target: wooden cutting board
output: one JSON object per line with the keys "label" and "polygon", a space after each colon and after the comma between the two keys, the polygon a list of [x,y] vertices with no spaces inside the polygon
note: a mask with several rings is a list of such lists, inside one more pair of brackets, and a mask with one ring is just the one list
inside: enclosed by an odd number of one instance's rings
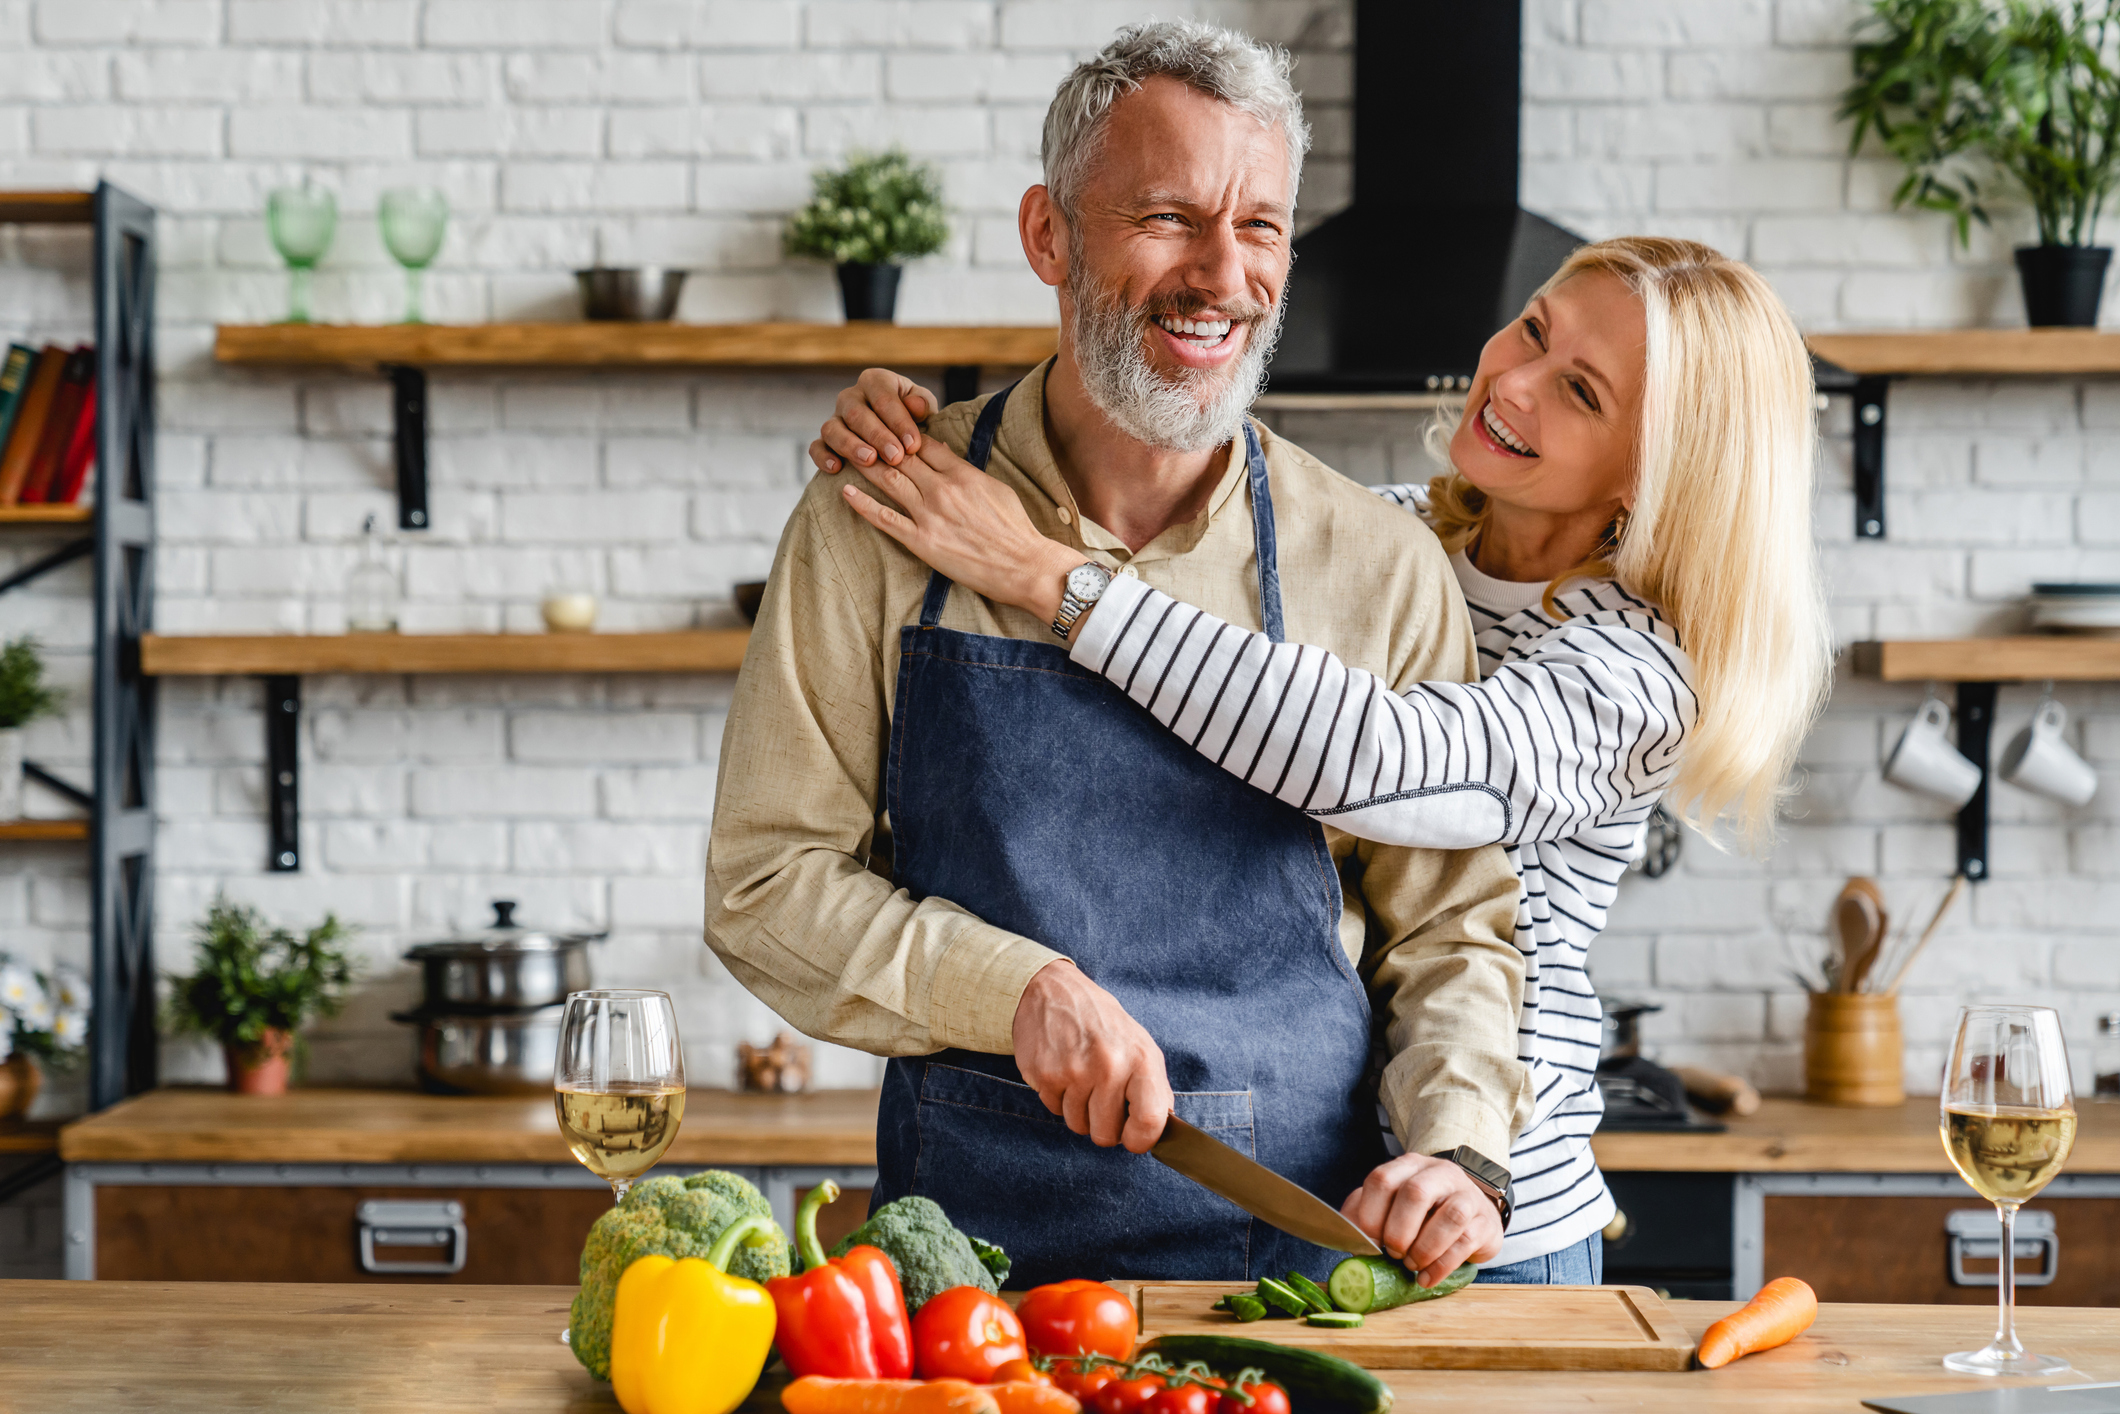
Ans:
{"label": "wooden cutting board", "polygon": [[1634,1286],[1471,1285],[1447,1297],[1369,1315],[1358,1329],[1313,1328],[1296,1319],[1270,1319],[1245,1323],[1210,1308],[1221,1296],[1254,1289],[1248,1284],[1220,1282],[1141,1283],[1134,1291],[1144,1336],[1205,1333],[1260,1339],[1326,1352],[1371,1369],[1606,1370],[1684,1370],[1695,1345],[1668,1306],[1649,1288]]}

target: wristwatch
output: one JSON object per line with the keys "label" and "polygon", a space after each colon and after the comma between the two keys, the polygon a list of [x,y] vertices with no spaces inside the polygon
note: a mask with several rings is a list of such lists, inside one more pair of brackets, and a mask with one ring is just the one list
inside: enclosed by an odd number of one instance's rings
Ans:
{"label": "wristwatch", "polygon": [[1453,1150],[1435,1153],[1433,1157],[1456,1163],[1471,1177],[1477,1187],[1496,1203],[1505,1230],[1513,1211],[1513,1180],[1509,1170],[1465,1144]]}
{"label": "wristwatch", "polygon": [[1063,597],[1058,615],[1051,625],[1052,631],[1064,642],[1068,640],[1075,624],[1087,610],[1102,598],[1113,578],[1112,572],[1094,562],[1085,562],[1069,572],[1063,581]]}

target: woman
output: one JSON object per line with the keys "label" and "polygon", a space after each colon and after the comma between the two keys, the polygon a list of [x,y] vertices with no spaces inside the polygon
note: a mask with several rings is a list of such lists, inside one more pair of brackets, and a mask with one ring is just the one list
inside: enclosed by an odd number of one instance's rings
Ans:
{"label": "woman", "polygon": [[[1451,475],[1379,492],[1425,516],[1450,552],[1478,634],[1480,682],[1415,684],[1402,693],[1319,650],[1243,631],[1122,575],[1075,628],[1071,658],[1101,673],[1222,767],[1332,827],[1381,842],[1441,849],[1504,843],[1523,882],[1515,939],[1528,958],[1520,1053],[1534,1075],[1535,1110],[1511,1149],[1516,1205],[1500,1253],[1482,1281],[1597,1280],[1611,1203],[1588,1144],[1603,1107],[1594,1083],[1602,1016],[1584,966],[1651,809],[1664,797],[1696,828],[1728,816],[1751,844],[1765,844],[1797,747],[1823,695],[1831,653],[1810,535],[1813,391],[1806,351],[1785,309],[1756,273],[1698,243],[1636,236],[1583,246],[1484,349],[1466,405],[1446,439]],[[1012,493],[915,432],[889,381],[867,377],[811,451],[826,472],[849,459],[903,511],[846,487],[850,507],[947,576],[993,599],[1055,618],[1064,576],[1084,554],[1039,535]],[[1346,1212],[1362,1223],[1365,1195],[1354,1194]]]}

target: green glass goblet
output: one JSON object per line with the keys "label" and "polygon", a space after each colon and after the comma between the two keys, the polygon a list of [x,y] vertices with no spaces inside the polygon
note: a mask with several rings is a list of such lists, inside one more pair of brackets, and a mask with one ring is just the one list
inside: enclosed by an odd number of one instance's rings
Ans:
{"label": "green glass goblet", "polygon": [[329,191],[306,185],[274,190],[268,195],[267,218],[269,238],[290,269],[290,307],[286,323],[310,323],[310,273],[329,249],[335,235],[337,215],[335,198]]}
{"label": "green glass goblet", "polygon": [[383,192],[380,203],[380,232],[387,250],[407,270],[407,305],[404,323],[424,323],[422,307],[423,272],[440,250],[447,223],[447,203],[441,192],[431,188],[395,188]]}

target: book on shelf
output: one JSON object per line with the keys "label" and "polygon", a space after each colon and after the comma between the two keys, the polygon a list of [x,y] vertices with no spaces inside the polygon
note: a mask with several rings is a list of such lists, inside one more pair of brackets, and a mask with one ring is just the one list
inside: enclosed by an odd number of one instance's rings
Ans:
{"label": "book on shelf", "polygon": [[0,367],[0,447],[4,447],[21,407],[22,399],[39,360],[39,354],[34,348],[21,344],[11,344]]}
{"label": "book on shelf", "polygon": [[66,351],[53,344],[45,346],[19,400],[19,408],[0,459],[0,506],[17,504],[41,442],[69,358]]}
{"label": "book on shelf", "polygon": [[21,504],[45,503],[52,499],[50,492],[72,440],[84,402],[95,381],[95,356],[92,347],[82,345],[66,356],[60,381],[35,452],[17,498]]}
{"label": "book on shelf", "polygon": [[54,504],[76,504],[94,465],[97,440],[96,436],[97,388],[92,380],[85,395],[81,413],[78,419],[50,499]]}

